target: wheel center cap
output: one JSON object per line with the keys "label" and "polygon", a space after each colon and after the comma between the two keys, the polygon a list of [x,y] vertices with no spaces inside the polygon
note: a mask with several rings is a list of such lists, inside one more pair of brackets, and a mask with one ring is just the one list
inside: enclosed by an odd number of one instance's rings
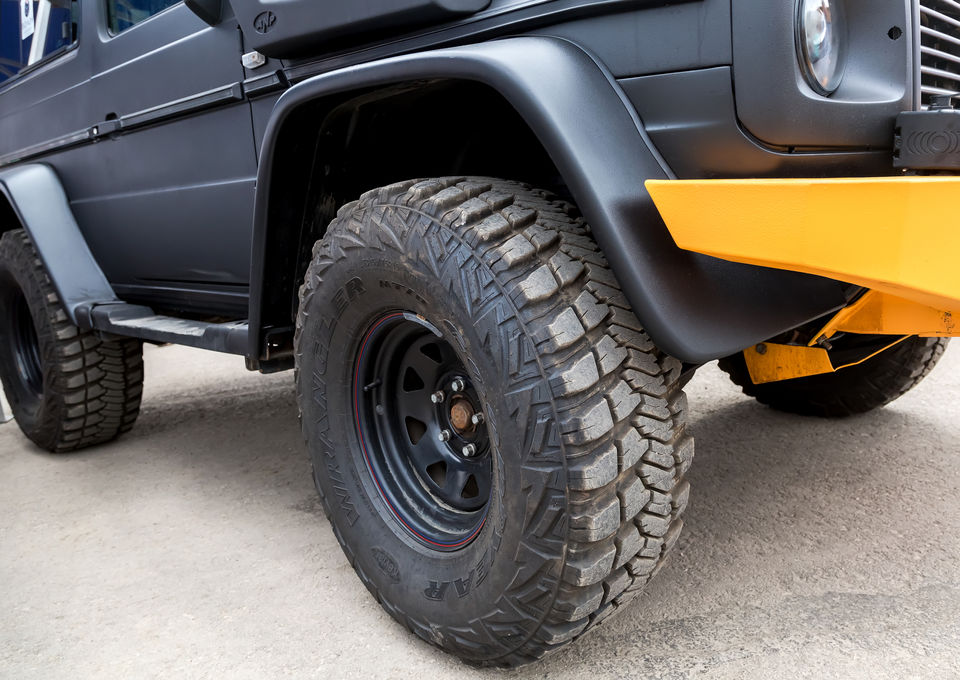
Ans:
{"label": "wheel center cap", "polygon": [[474,429],[472,418],[474,414],[474,409],[468,400],[461,397],[453,398],[450,409],[450,422],[458,433],[463,433]]}

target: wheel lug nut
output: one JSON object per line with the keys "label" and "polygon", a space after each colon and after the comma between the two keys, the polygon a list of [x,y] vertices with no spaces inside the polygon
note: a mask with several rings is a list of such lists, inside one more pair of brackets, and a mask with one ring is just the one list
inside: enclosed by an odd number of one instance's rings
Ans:
{"label": "wheel lug nut", "polygon": [[464,380],[460,378],[456,378],[458,379],[453,380],[451,384],[451,390],[454,392],[460,392],[464,390],[466,385]]}
{"label": "wheel lug nut", "polygon": [[451,434],[449,430],[444,429],[439,433],[438,438],[440,442],[446,442],[450,440]]}
{"label": "wheel lug nut", "polygon": [[476,454],[476,446],[472,443],[464,446],[461,451],[462,455],[467,458],[472,457]]}
{"label": "wheel lug nut", "polygon": [[432,403],[437,404],[442,403],[445,398],[445,393],[441,390],[433,393],[430,398]]}
{"label": "wheel lug nut", "polygon": [[476,413],[472,415],[471,420],[472,424],[476,426],[482,424],[484,421],[484,417],[482,413]]}

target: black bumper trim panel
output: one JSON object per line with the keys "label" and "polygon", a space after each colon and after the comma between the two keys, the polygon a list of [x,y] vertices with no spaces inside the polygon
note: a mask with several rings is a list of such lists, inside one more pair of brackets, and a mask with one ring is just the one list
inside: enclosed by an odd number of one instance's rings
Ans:
{"label": "black bumper trim panel", "polygon": [[949,108],[904,112],[899,115],[896,122],[894,145],[894,165],[897,169],[960,171],[960,110]]}

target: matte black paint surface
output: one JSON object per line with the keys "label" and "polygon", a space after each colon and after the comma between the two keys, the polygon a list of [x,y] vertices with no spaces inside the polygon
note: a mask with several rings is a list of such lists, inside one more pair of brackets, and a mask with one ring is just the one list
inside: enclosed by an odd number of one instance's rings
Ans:
{"label": "matte black paint surface", "polygon": [[83,329],[94,328],[119,335],[130,336],[158,342],[169,342],[242,355],[247,345],[248,328],[246,323],[207,323],[157,315],[149,308],[126,304],[120,301],[93,257],[71,213],[63,189],[51,167],[40,164],[28,164],[0,171],[0,191],[13,207],[16,216],[25,227],[43,262],[70,320]]}
{"label": "matte black paint surface", "polygon": [[[845,0],[849,30],[846,72],[837,92],[829,97],[820,96],[811,89],[801,72],[795,49],[795,0],[732,0],[733,59],[738,114],[746,129],[766,143],[783,146],[891,148],[893,122],[899,111],[914,109],[913,26],[913,0]],[[887,35],[893,26],[904,30],[900,39],[894,41]]]}
{"label": "matte black paint surface", "polygon": [[867,151],[835,150],[803,151],[765,145],[743,129],[737,118],[731,67],[721,67],[623,79],[619,82],[641,117],[650,138],[678,176],[686,179],[709,178],[796,177],[886,175],[893,171],[890,152],[886,150]]}
{"label": "matte black paint surface", "polygon": [[[230,18],[211,29],[182,4],[173,7],[113,37],[106,31],[103,2],[83,2],[81,35],[76,49],[35,72],[0,87],[0,156],[61,137],[77,139],[72,145],[40,157],[55,167],[81,231],[100,267],[112,284],[139,285],[189,282],[194,289],[215,285],[247,286],[249,275],[250,226],[256,165],[248,104],[230,91],[244,76],[239,60],[241,46],[235,21]],[[171,102],[193,98],[191,115],[157,123],[170,116]],[[221,102],[198,102],[196,96],[227,87]]]}
{"label": "matte black paint surface", "polygon": [[[238,57],[283,24],[259,34],[233,17],[232,5],[223,2],[221,23],[210,28],[184,5],[177,5],[114,37],[106,33],[103,3],[85,1],[77,48],[0,88],[0,164],[22,161],[26,151],[56,168],[80,231],[98,265],[125,300],[179,313],[242,317],[249,290],[253,366],[264,354],[259,321],[265,304],[262,255],[276,224],[268,223],[274,145],[302,142],[284,139],[283,123],[298,106],[317,98],[422,78],[466,79],[487,84],[513,105],[548,152],[594,228],[638,313],[660,345],[691,363],[728,353],[823,314],[844,303],[843,286],[822,279],[735,265],[677,250],[642,186],[646,178],[679,175],[685,177],[835,175],[891,172],[888,150],[895,112],[913,105],[909,0],[885,3],[851,0],[858,54],[840,92],[831,100],[812,96],[803,82],[792,50],[793,0],[705,0],[674,3],[647,0],[410,0],[410,6],[430,6],[420,25],[379,34],[345,9],[337,16],[308,11],[312,3],[292,3],[311,19],[302,26],[301,43],[313,41],[312,58],[244,70]],[[318,39],[341,20],[361,31],[347,41]],[[880,26],[903,23],[905,39],[877,38]],[[243,23],[258,1],[233,1]],[[488,41],[517,32],[544,36]],[[489,42],[429,51],[433,47],[485,40]],[[277,96],[292,83],[301,83],[275,105]],[[286,218],[297,220],[303,207],[293,206]],[[647,119],[650,137],[633,106]],[[651,137],[670,162],[662,161]]]}
{"label": "matte black paint surface", "polygon": [[[357,34],[388,30],[394,32],[405,27],[423,25],[480,11],[490,4],[490,0],[386,0],[344,1],[291,0],[281,3],[269,0],[230,0],[245,33],[248,49],[254,49],[271,56],[284,57],[307,53],[326,42],[341,40]],[[317,21],[318,15],[322,15],[322,21]]]}

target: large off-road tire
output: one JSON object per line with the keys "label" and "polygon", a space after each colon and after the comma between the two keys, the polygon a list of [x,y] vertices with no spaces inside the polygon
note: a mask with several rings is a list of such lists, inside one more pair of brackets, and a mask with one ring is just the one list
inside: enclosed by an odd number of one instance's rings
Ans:
{"label": "large off-road tire", "polygon": [[863,363],[832,373],[757,385],[751,381],[744,357],[740,354],[721,359],[718,365],[744,393],[777,410],[803,415],[836,418],[865,413],[885,405],[902,396],[918,384],[934,367],[941,357],[949,339],[911,337]]}
{"label": "large off-road tire", "polygon": [[405,182],[372,191],[342,209],[316,248],[301,291],[296,337],[297,385],[302,422],[318,489],[338,540],[364,584],[393,617],[424,639],[476,665],[520,666],[575,638],[630,600],[659,568],[679,534],[690,488],[684,477],[693,456],[693,441],[685,428],[685,397],[679,386],[682,363],[659,352],[638,324],[602,254],[572,206],[519,183],[479,178],[448,178]]}
{"label": "large off-road tire", "polygon": [[68,452],[110,441],[132,428],[139,412],[143,377],[142,347],[139,340],[102,341],[94,332],[80,330],[70,322],[49,277],[28,236],[22,229],[4,233],[0,239],[0,377],[17,423],[26,436],[39,446],[52,452]]}

